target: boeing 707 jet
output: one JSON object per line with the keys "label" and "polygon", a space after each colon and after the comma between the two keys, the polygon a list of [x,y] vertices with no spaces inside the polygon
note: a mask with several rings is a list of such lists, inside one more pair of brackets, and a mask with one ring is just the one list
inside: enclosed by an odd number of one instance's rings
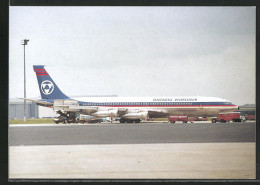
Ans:
{"label": "boeing 707 jet", "polygon": [[120,117],[120,122],[139,122],[144,119],[149,118],[167,117],[169,115],[205,116],[216,116],[220,113],[225,112],[230,112],[238,110],[238,106],[225,99],[214,97],[137,97],[81,97],[76,99],[66,96],[59,88],[44,68],[44,65],[34,65],[33,67],[37,77],[41,98],[42,99],[25,99],[35,102],[39,105],[44,106],[51,107],[59,114],[73,120],[80,114],[90,115],[96,118],[113,117]]}

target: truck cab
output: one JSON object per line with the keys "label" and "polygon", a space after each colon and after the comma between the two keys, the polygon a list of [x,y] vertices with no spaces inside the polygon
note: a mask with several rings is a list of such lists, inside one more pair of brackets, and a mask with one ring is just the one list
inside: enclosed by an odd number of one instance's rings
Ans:
{"label": "truck cab", "polygon": [[241,117],[239,112],[231,112],[227,113],[219,113],[219,116],[216,118],[212,118],[212,123],[220,122],[222,123],[231,122],[229,121],[236,122],[241,122]]}
{"label": "truck cab", "polygon": [[182,121],[183,123],[187,123],[188,121],[188,116],[184,115],[170,115],[168,118],[168,119],[171,123],[175,123],[177,121]]}

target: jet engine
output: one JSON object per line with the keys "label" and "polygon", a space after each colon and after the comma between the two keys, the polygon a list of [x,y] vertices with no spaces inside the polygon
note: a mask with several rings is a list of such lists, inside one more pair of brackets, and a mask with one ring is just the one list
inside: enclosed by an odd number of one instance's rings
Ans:
{"label": "jet engine", "polygon": [[148,112],[140,112],[138,113],[129,113],[122,115],[121,114],[121,118],[126,119],[146,119],[147,117]]}
{"label": "jet engine", "polygon": [[107,111],[99,111],[92,113],[91,112],[91,116],[100,117],[117,117],[118,113],[118,110],[109,110]]}

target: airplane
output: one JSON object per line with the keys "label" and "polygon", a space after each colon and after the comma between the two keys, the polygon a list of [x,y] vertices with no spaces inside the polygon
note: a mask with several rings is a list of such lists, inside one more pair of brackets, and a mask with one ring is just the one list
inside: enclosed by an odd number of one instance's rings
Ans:
{"label": "airplane", "polygon": [[201,96],[187,97],[86,97],[70,98],[62,92],[45,69],[43,65],[34,65],[33,68],[36,74],[36,75],[41,96],[41,99],[32,99],[24,98],[27,100],[34,102],[39,105],[47,107],[51,107],[61,116],[66,117],[71,122],[75,121],[75,118],[80,114],[90,115],[96,118],[113,117],[120,117],[120,123],[129,123],[133,122],[137,123],[148,118],[155,118],[166,117],[170,115],[180,115],[210,117],[216,116],[220,113],[227,112],[232,112],[238,110],[238,106],[225,99],[216,97],[205,97]]}

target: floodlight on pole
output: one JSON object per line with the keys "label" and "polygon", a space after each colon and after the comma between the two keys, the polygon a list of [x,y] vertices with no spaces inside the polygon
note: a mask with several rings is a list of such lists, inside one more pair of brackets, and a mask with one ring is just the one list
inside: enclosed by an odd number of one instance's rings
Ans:
{"label": "floodlight on pole", "polygon": [[22,41],[21,45],[24,45],[24,122],[26,122],[26,99],[25,101],[26,95],[26,77],[25,62],[25,44],[26,46],[29,41],[29,39],[25,39],[23,40]]}

